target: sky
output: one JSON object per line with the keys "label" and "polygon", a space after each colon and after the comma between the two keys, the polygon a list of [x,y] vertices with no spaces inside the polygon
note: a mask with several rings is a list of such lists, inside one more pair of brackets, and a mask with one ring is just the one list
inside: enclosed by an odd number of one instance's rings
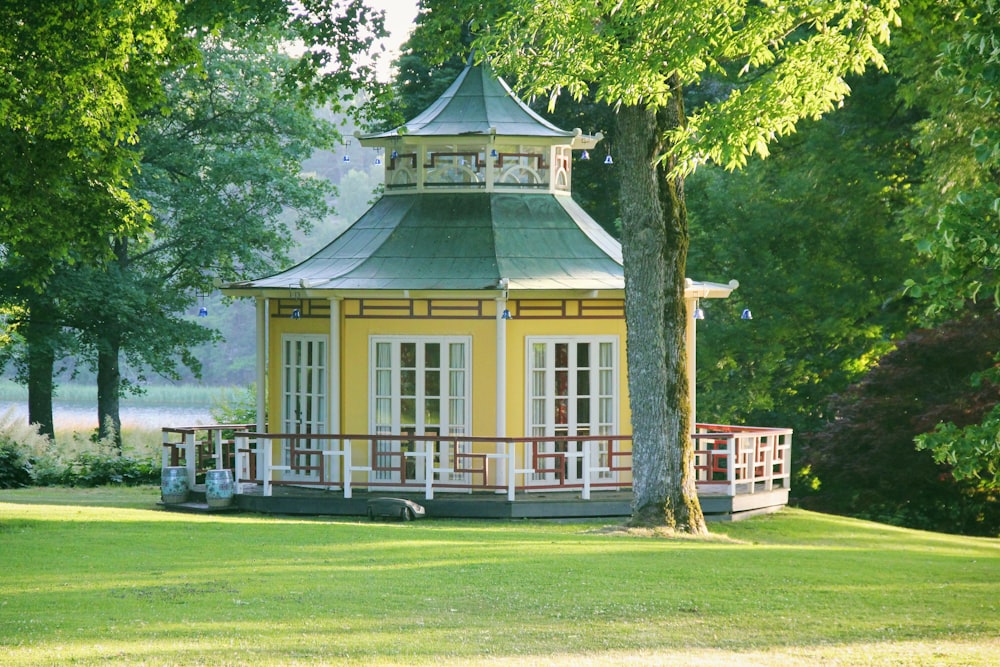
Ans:
{"label": "sky", "polygon": [[384,42],[388,51],[379,66],[379,78],[386,81],[390,78],[390,63],[398,56],[400,45],[408,38],[416,17],[418,0],[366,0],[369,5],[377,9],[385,10],[385,26],[390,35],[389,39]]}

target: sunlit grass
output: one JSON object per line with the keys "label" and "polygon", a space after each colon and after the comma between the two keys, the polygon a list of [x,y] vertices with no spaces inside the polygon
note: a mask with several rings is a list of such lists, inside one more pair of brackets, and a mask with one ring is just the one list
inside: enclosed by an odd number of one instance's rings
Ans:
{"label": "sunlit grass", "polygon": [[713,526],[714,540],[668,539],[610,530],[601,523],[423,521],[410,524],[346,520],[176,514],[154,509],[158,489],[32,489],[0,492],[0,644],[3,665],[70,664],[206,664],[217,665],[296,664],[711,665],[995,665],[1000,654],[1000,542],[932,534],[792,510],[739,523]]}

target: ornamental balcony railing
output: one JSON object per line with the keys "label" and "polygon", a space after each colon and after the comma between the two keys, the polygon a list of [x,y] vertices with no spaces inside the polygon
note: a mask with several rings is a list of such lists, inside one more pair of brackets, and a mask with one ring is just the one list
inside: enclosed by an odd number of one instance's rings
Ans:
{"label": "ornamental balcony railing", "polygon": [[[610,435],[509,438],[472,437],[460,435],[320,434],[275,434],[254,432],[254,425],[242,424],[163,428],[163,466],[186,466],[190,485],[199,484],[208,469],[233,469],[238,494],[246,489],[272,496],[275,487],[291,486],[338,490],[349,499],[355,490],[409,492],[433,499],[435,492],[467,493],[478,492],[505,493],[512,502],[518,493],[577,491],[584,500],[590,499],[592,491],[630,489],[632,477],[632,436]],[[694,470],[699,493],[734,496],[790,487],[791,429],[698,424],[694,435]]]}

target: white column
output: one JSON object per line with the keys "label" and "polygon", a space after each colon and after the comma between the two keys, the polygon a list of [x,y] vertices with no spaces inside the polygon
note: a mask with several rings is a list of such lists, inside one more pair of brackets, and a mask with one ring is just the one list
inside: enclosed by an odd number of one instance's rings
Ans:
{"label": "white column", "polygon": [[694,431],[697,423],[696,402],[696,376],[695,372],[696,354],[696,330],[697,322],[694,318],[694,311],[697,306],[697,300],[689,298],[685,300],[686,323],[685,327],[686,367],[688,378],[689,404],[692,428]]}
{"label": "white column", "polygon": [[[496,299],[496,395],[495,399],[496,413],[495,435],[499,438],[506,437],[507,401],[507,354],[506,350],[507,344],[506,326],[507,322],[502,315],[506,307],[506,291],[505,296]],[[500,466],[497,470],[497,485],[506,484],[507,466]],[[496,444],[496,454],[501,455],[506,452],[505,445],[501,443]]]}
{"label": "white column", "polygon": [[[328,382],[328,396],[329,432],[335,434],[340,434],[342,430],[341,418],[342,392],[341,379],[341,301],[340,297],[333,297],[329,299],[330,305],[330,340],[328,354],[329,377]],[[331,479],[336,481],[340,479],[339,468],[334,470]],[[339,465],[331,456],[326,458],[333,465]],[[344,475],[350,474],[345,468]]]}
{"label": "white column", "polygon": [[[256,347],[257,351],[256,364],[256,431],[265,433],[267,426],[266,421],[267,399],[268,395],[267,384],[268,346],[269,339],[268,330],[268,318],[269,302],[267,298],[257,297],[255,301],[256,309]],[[258,475],[265,476],[265,459],[263,449],[271,444],[270,440],[257,441],[257,467]]]}

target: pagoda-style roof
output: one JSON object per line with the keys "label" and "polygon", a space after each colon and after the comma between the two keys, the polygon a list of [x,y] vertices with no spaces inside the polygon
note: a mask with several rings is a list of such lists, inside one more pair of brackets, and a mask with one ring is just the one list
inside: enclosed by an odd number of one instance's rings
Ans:
{"label": "pagoda-style roof", "polygon": [[404,125],[389,131],[361,136],[362,141],[404,137],[433,137],[475,135],[493,135],[514,137],[557,138],[569,144],[575,136],[587,139],[590,148],[595,143],[592,137],[582,137],[580,130],[568,131],[560,129],[537,114],[515,96],[506,83],[495,75],[488,64],[476,65],[469,64],[459,75],[449,88],[427,109]]}
{"label": "pagoda-style roof", "polygon": [[430,193],[383,197],[343,234],[301,264],[271,277],[227,285],[228,291],[259,293],[263,290],[309,288],[328,290],[463,290],[496,289],[503,278],[510,289],[551,290],[625,289],[620,244],[569,198],[540,193],[478,193]]}

